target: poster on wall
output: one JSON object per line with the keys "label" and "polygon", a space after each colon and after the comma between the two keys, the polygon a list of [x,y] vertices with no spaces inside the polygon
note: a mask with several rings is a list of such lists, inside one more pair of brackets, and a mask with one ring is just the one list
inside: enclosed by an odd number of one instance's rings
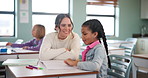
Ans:
{"label": "poster on wall", "polygon": [[29,0],[20,0],[20,23],[29,23],[29,18],[28,5],[29,1],[28,3]]}
{"label": "poster on wall", "polygon": [[20,0],[20,10],[28,10],[28,0]]}
{"label": "poster on wall", "polygon": [[20,11],[20,23],[29,23],[28,12],[29,11]]}

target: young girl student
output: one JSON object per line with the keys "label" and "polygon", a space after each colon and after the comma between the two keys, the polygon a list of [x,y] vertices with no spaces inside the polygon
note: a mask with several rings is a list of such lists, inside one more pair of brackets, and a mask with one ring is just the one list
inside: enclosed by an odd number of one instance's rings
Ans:
{"label": "young girl student", "polygon": [[[69,59],[65,60],[64,62],[69,65],[72,66],[77,66],[79,69],[91,71],[99,71],[98,75],[96,76],[99,78],[107,78],[108,61],[107,55],[108,53],[108,49],[106,39],[105,33],[102,25],[99,20],[94,19],[90,19],[92,20],[89,20],[83,23],[82,26],[81,32],[82,34],[82,39],[85,44],[88,45],[86,49],[82,53],[82,61],[75,60]],[[100,41],[101,37],[103,39],[104,47],[101,43],[101,39]]]}
{"label": "young girl student", "polygon": [[21,44],[17,44],[8,42],[6,45],[6,46],[17,47],[29,50],[39,51],[40,49],[40,47],[42,43],[43,38],[45,35],[45,27],[44,26],[40,24],[36,24],[36,26],[35,24],[32,30],[32,36],[35,38],[25,43]]}

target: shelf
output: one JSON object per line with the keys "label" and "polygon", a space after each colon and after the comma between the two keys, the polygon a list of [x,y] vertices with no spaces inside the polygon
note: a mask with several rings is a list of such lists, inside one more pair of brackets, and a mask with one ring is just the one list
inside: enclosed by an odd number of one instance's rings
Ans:
{"label": "shelf", "polygon": [[134,38],[138,38],[148,37],[148,34],[146,34],[142,37],[142,35],[140,34],[133,34],[132,38],[133,37]]}

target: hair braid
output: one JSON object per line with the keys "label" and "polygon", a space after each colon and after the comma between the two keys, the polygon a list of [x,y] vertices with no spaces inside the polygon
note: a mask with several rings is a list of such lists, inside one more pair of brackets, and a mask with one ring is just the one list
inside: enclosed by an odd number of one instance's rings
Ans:
{"label": "hair braid", "polygon": [[106,37],[104,32],[103,31],[104,34],[102,34],[103,44],[104,42],[104,47],[105,47],[108,59],[108,65],[110,69],[111,67],[111,65],[110,60],[108,54],[109,54],[108,50],[108,46]]}

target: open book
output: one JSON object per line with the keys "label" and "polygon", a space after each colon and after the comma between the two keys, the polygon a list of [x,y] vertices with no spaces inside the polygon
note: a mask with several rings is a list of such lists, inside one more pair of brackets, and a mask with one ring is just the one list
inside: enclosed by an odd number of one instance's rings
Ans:
{"label": "open book", "polygon": [[13,66],[22,65],[26,66],[24,65],[37,65],[37,64],[39,60],[40,59],[8,59],[1,64],[3,65],[12,65]]}

